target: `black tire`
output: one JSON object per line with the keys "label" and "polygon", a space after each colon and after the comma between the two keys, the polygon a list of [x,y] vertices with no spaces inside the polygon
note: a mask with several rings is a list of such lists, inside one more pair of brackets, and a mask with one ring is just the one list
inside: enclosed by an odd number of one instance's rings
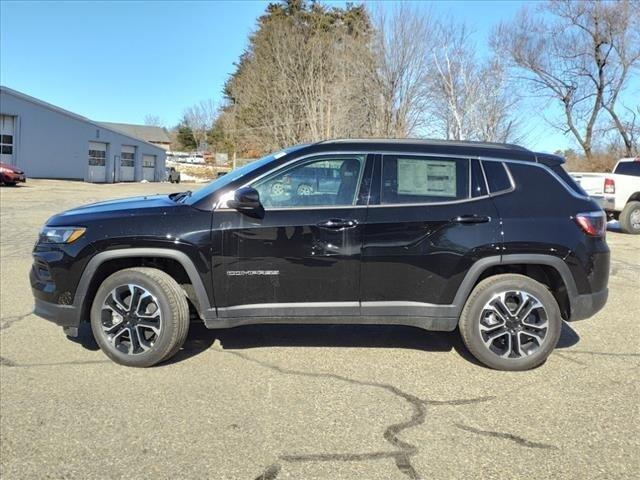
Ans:
{"label": "black tire", "polygon": [[621,229],[626,233],[633,234],[640,234],[640,219],[640,201],[631,201],[626,204],[619,216],[619,221]]}
{"label": "black tire", "polygon": [[[91,310],[91,326],[96,341],[104,353],[116,363],[133,367],[149,367],[169,359],[179,351],[186,339],[189,326],[189,308],[185,294],[181,287],[171,276],[157,269],[144,267],[137,267],[118,271],[105,279],[96,293]],[[130,284],[138,288],[138,294],[145,291],[148,295],[143,296],[153,308],[155,306],[159,312],[157,327],[159,332],[144,330],[144,334],[152,337],[143,350],[139,331],[136,327],[138,352],[123,352],[104,329],[109,325],[118,323],[109,319],[110,309],[104,307],[104,303],[117,289],[126,292]],[[122,301],[120,307],[126,307],[131,314],[133,301],[131,297],[127,307],[126,300]],[[129,337],[130,346],[135,345],[131,335],[132,330],[130,328],[123,338]],[[142,299],[137,302],[137,309],[141,306]],[[125,324],[125,317],[121,316],[122,320],[121,324]]]}
{"label": "black tire", "polygon": [[[514,371],[528,370],[536,367],[543,363],[554,349],[560,336],[562,325],[562,318],[557,302],[546,286],[526,276],[515,274],[505,274],[490,277],[480,282],[471,293],[463,309],[459,323],[459,329],[465,345],[475,358],[488,367],[499,370]],[[511,293],[521,292],[527,295],[524,298],[533,299],[531,305],[542,305],[523,318],[529,323],[519,325],[516,316],[506,318],[505,326],[481,333],[481,321],[484,329],[495,328],[483,322],[491,321],[492,308],[487,308],[496,297],[503,292],[509,292],[504,298],[523,298]],[[489,347],[485,342],[493,332],[498,333],[500,329],[506,330],[504,334],[495,336],[496,340]],[[511,350],[512,342],[517,340],[522,348],[531,350],[523,355],[520,347],[516,353]],[[501,350],[494,351],[496,344],[505,344],[504,351],[512,351],[508,357],[500,356]],[[541,343],[528,336],[532,332],[543,339]],[[531,324],[545,325],[544,319],[546,319],[546,328],[540,328]],[[523,338],[529,343],[519,342]],[[527,303],[522,308],[526,310]],[[494,315],[493,320],[498,320]]]}

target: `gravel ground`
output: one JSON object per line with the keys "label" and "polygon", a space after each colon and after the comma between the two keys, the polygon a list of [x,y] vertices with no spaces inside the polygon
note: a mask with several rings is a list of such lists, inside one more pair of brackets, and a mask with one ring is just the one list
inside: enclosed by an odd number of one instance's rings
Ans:
{"label": "gravel ground", "polygon": [[534,371],[514,373],[493,371],[474,364],[456,336],[401,327],[255,326],[216,331],[193,327],[184,349],[170,363],[144,370],[121,367],[107,360],[86,332],[76,342],[66,338],[60,328],[31,314],[33,303],[28,280],[30,252],[40,227],[52,213],[83,203],[109,198],[176,190],[171,184],[94,185],[77,182],[31,180],[23,187],[0,189],[1,320],[0,325],[0,478],[169,478],[258,479],[557,478],[636,478],[640,469],[640,326],[640,238],[609,231],[608,240],[613,252],[609,304],[593,318],[565,326],[559,347],[544,365]]}

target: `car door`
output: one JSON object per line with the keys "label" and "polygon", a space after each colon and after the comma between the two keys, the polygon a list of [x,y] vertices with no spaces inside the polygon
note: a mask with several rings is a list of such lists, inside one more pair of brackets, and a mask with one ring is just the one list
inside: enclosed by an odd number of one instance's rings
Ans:
{"label": "car door", "polygon": [[422,155],[386,155],[377,157],[373,181],[376,188],[371,191],[371,200],[363,234],[363,257],[361,283],[362,315],[446,316],[459,286],[469,267],[481,256],[497,253],[499,221],[495,207],[487,193],[486,182],[479,161],[466,158],[452,158]]}
{"label": "car door", "polygon": [[[248,183],[259,192],[263,211],[258,215],[250,215],[227,208],[216,209],[213,216],[213,241],[217,246],[213,261],[213,278],[218,317],[260,316],[265,317],[286,317],[359,315],[359,291],[362,238],[362,224],[365,219],[372,163],[366,154],[351,154],[319,154],[295,161]],[[308,177],[325,169],[337,170],[341,184],[335,193],[301,189],[291,179]],[[317,185],[314,178],[310,184]]]}

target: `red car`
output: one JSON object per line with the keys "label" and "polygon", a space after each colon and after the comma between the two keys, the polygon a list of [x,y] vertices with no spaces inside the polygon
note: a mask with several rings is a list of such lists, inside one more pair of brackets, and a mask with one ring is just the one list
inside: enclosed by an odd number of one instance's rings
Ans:
{"label": "red car", "polygon": [[0,162],[0,184],[10,185],[14,185],[19,182],[26,183],[26,177],[23,171],[11,165]]}

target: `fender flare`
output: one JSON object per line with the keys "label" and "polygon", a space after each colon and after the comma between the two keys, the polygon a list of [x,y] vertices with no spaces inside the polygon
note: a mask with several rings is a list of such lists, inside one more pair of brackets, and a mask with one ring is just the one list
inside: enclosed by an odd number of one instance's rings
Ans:
{"label": "fender flare", "polygon": [[577,297],[577,288],[573,277],[568,266],[560,257],[542,254],[510,254],[499,256],[499,255],[482,258],[474,263],[467,273],[460,286],[457,292],[453,303],[456,307],[457,316],[459,316],[472,290],[478,279],[486,269],[495,266],[503,265],[530,264],[545,265],[554,268],[560,275],[566,287],[570,302],[573,310],[573,299]]}
{"label": "fender flare", "polygon": [[186,272],[194,289],[201,315],[206,315],[211,309],[209,298],[201,278],[192,260],[183,252],[176,250],[161,248],[125,248],[102,252],[97,254],[89,261],[82,274],[74,297],[73,305],[79,308],[83,306],[91,280],[97,270],[103,263],[114,259],[156,257],[173,259],[182,265]]}

